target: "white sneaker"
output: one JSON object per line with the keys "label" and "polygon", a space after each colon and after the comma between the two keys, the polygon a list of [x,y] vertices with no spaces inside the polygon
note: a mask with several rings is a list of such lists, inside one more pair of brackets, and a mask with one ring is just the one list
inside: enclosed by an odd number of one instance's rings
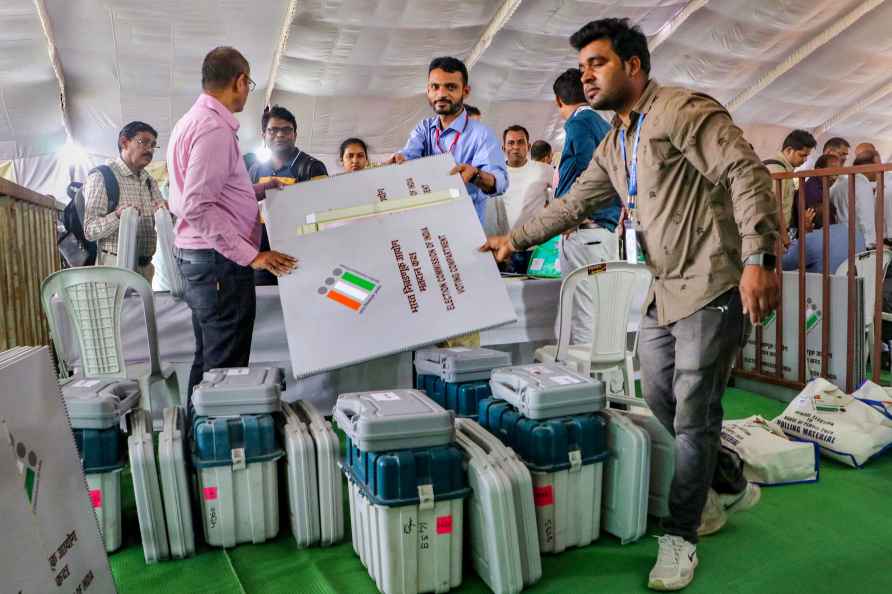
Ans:
{"label": "white sneaker", "polygon": [[705,507],[701,516],[701,524],[698,529],[698,535],[707,536],[718,532],[725,524],[729,515],[735,513],[748,510],[754,507],[761,500],[761,488],[757,485],[748,481],[745,489],[740,494],[726,494],[718,495],[714,490],[710,489]]}
{"label": "white sneaker", "polygon": [[720,495],[718,495],[711,487],[708,492],[707,500],[701,515],[701,522],[697,532],[699,536],[705,536],[713,534],[717,532],[723,528],[727,521],[727,514]]}
{"label": "white sneaker", "polygon": [[742,493],[728,495],[724,494],[719,496],[721,503],[727,514],[746,511],[758,504],[761,498],[761,490],[759,486],[749,481],[746,487]]}
{"label": "white sneaker", "polygon": [[696,552],[696,545],[690,543],[680,536],[665,535],[659,538],[659,549],[657,561],[649,575],[648,587],[653,590],[664,591],[674,591],[683,589],[693,581],[694,571],[698,564],[698,560]]}

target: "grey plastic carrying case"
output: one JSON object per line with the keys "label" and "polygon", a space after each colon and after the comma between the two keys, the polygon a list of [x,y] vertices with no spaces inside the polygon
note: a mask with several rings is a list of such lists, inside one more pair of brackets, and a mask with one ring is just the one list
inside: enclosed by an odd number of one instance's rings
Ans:
{"label": "grey plastic carrying case", "polygon": [[137,410],[130,415],[131,434],[128,438],[128,447],[134,494],[145,560],[148,565],[169,558],[169,546],[152,434],[152,423],[147,411]]}
{"label": "grey plastic carrying case", "polygon": [[159,435],[158,458],[165,515],[168,532],[171,556],[178,559],[195,555],[195,543],[190,495],[190,483],[186,469],[185,446],[184,411],[178,407],[170,407],[163,410],[163,429]]}
{"label": "grey plastic carrying case", "polygon": [[490,381],[493,398],[503,400],[515,407],[525,417],[536,420],[596,412],[604,408],[606,397],[603,383],[570,370],[557,364],[543,363],[501,368],[493,371]]}
{"label": "grey plastic carrying case", "polygon": [[342,476],[338,468],[339,441],[332,427],[309,402],[298,401],[293,403],[283,403],[285,423],[280,426],[286,452],[286,472],[292,532],[298,547],[303,548],[318,544],[326,547],[342,540],[344,532]]}
{"label": "grey plastic carrying case", "polygon": [[410,448],[418,448],[444,445],[453,441],[454,431],[453,422],[455,413],[444,409],[419,390],[398,389],[389,391],[364,392],[343,394],[337,400],[334,416],[339,426],[361,451],[378,452]]}
{"label": "grey plastic carrying case", "polygon": [[136,381],[116,379],[77,379],[65,383],[61,388],[71,424],[73,429],[106,429],[118,425],[121,417],[139,403],[140,391]]}
{"label": "grey plastic carrying case", "polygon": [[447,382],[454,383],[489,379],[491,371],[496,368],[511,365],[511,354],[491,349],[480,348],[452,347],[424,349],[416,351],[414,363],[417,374],[422,375],[437,375]]}
{"label": "grey plastic carrying case", "polygon": [[622,544],[634,542],[646,533],[649,498],[650,464],[651,443],[648,432],[630,420],[621,412],[609,409],[604,411],[609,418],[608,429],[608,446],[611,454],[605,466],[603,493],[603,521],[604,529],[620,539]]}
{"label": "grey plastic carrying case", "polygon": [[202,382],[195,387],[192,397],[192,405],[197,416],[212,417],[235,416],[246,414],[263,414],[279,412],[281,404],[280,399],[283,388],[284,377],[281,368],[263,367],[246,368],[214,369],[204,373]]}

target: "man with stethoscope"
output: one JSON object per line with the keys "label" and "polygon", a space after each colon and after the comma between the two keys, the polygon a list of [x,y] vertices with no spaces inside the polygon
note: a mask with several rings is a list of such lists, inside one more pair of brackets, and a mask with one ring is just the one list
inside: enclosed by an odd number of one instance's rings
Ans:
{"label": "man with stethoscope", "polygon": [[463,103],[470,91],[467,68],[460,60],[450,57],[439,57],[430,62],[427,89],[428,100],[436,115],[422,120],[413,130],[404,148],[392,156],[389,161],[395,163],[450,152],[453,156],[457,165],[449,174],[460,173],[482,225],[485,214],[485,202],[488,196],[504,193],[508,186],[506,159],[499,140],[489,128],[480,122],[469,118]]}
{"label": "man with stethoscope", "polygon": [[683,88],[662,87],[649,78],[650,56],[645,35],[625,19],[605,19],[588,23],[569,39],[577,54],[586,98],[594,109],[615,111],[612,129],[597,148],[589,166],[566,195],[505,236],[490,237],[481,250],[494,252],[498,260],[581,224],[590,213],[606,206],[616,193],[625,199],[629,214],[624,230],[627,255],[632,261],[644,261],[655,276],[654,290],[646,304],[638,338],[642,392],[651,410],[675,439],[675,473],[669,496],[669,517],[665,519],[657,559],[649,576],[648,587],[658,590],[681,590],[691,582],[698,563],[697,538],[719,531],[730,514],[752,508],[760,499],[759,487],[745,481],[739,460],[720,448],[722,400],[734,360],[749,335],[749,323],[760,323],[779,303],[774,253],[779,225],[770,176],[726,110],[712,98]]}

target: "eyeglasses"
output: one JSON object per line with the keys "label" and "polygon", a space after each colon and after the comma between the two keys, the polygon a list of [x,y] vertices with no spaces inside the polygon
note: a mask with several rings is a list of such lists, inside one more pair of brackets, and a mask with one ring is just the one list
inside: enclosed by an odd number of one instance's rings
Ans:
{"label": "eyeglasses", "polygon": [[248,84],[249,92],[253,92],[256,88],[256,83],[251,78],[251,77],[246,74],[245,74]]}
{"label": "eyeglasses", "polygon": [[269,135],[274,137],[280,134],[288,136],[295,132],[295,128],[291,126],[286,126],[282,127],[269,127],[265,130]]}
{"label": "eyeglasses", "polygon": [[161,147],[154,141],[150,141],[142,138],[134,138],[135,142],[139,144],[141,147],[146,148],[152,151],[154,151]]}

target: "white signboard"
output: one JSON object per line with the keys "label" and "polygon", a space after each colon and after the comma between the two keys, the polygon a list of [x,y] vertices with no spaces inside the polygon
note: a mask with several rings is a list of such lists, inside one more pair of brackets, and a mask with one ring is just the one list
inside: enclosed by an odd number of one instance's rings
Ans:
{"label": "white signboard", "polygon": [[274,250],[276,240],[292,238],[299,227],[305,223],[308,214],[409,197],[445,191],[459,187],[463,196],[468,197],[461,177],[448,175],[455,163],[450,153],[444,154],[406,162],[402,164],[367,169],[357,172],[294,184],[279,191],[269,191],[262,205],[269,238]]}
{"label": "white signboard", "polygon": [[47,348],[17,348],[0,355],[0,457],[0,480],[3,538],[14,550],[0,556],[0,591],[27,594],[115,592],[115,587],[88,493],[77,450]]}
{"label": "white signboard", "polygon": [[[298,378],[433,343],[455,336],[515,321],[515,312],[492,256],[476,250],[486,239],[460,177],[444,175],[453,166],[450,154],[337,177],[294,185],[266,207],[272,248],[295,256],[299,261],[298,270],[278,280],[294,376]],[[441,196],[442,200],[384,213],[366,214],[309,232],[305,231],[308,224],[324,219],[334,210],[405,204],[405,199],[422,200]],[[421,190],[412,198],[406,190],[406,178]],[[380,201],[377,192],[383,186],[388,201]],[[403,185],[389,191],[397,177]],[[356,178],[363,180],[364,191],[357,186]]]}
{"label": "white signboard", "polygon": [[[822,351],[821,346],[822,328],[828,317],[830,325],[827,379],[837,385],[846,386],[848,288],[846,276],[830,276],[830,313],[829,317],[823,303],[822,274],[806,272],[806,381],[820,376]],[[799,367],[799,286],[798,271],[783,272],[783,378],[792,381],[798,381]],[[853,361],[853,385],[859,385],[865,377],[864,354],[864,341],[857,338],[864,335],[862,281],[856,278],[855,352],[851,354]],[[762,373],[775,374],[776,318],[763,326]],[[755,330],[743,350],[743,370],[755,372]]]}

